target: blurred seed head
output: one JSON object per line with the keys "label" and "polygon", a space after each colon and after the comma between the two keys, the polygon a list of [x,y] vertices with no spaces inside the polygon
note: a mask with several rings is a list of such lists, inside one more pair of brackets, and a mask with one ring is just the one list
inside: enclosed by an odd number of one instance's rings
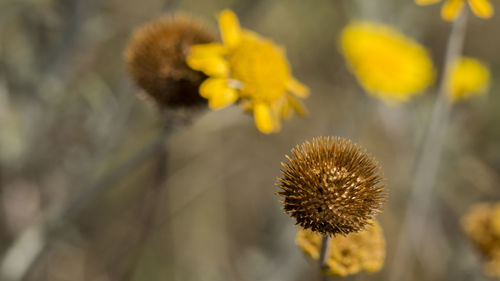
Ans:
{"label": "blurred seed head", "polygon": [[187,66],[186,58],[192,45],[212,42],[216,40],[216,34],[195,18],[184,14],[177,14],[169,16],[165,16],[159,19],[145,24],[135,30],[129,42],[125,52],[125,59],[130,73],[135,81],[145,92],[147,98],[151,99],[161,108],[193,107],[206,104],[206,100],[199,95],[198,88],[206,77],[202,72],[196,71]]}
{"label": "blurred seed head", "polygon": [[380,212],[385,195],[383,180],[379,165],[376,160],[369,155],[362,149],[348,140],[336,137],[318,137],[291,150],[292,157],[285,156],[289,163],[282,163],[282,177],[279,178],[281,191],[279,195],[283,196],[284,210],[296,219],[298,225],[327,235],[346,234],[360,231],[373,220],[374,215]]}
{"label": "blurred seed head", "polygon": [[472,243],[481,253],[483,257],[483,270],[486,275],[493,278],[500,278],[500,202],[493,202],[491,203],[479,203],[472,206],[463,217],[461,221],[463,229]]}

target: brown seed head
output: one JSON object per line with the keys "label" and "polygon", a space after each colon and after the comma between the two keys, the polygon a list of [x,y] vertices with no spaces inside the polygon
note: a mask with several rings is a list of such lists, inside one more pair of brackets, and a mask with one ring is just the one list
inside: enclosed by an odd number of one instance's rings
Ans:
{"label": "brown seed head", "polygon": [[135,30],[125,52],[125,59],[130,73],[137,84],[162,108],[168,107],[173,108],[194,106],[205,104],[206,100],[201,97],[198,92],[199,85],[206,77],[203,73],[194,70],[187,66],[186,58],[192,45],[212,42],[216,40],[216,35],[202,23],[189,16],[181,14],[170,15],[143,25]]}
{"label": "brown seed head", "polygon": [[362,149],[348,140],[336,137],[318,137],[291,150],[292,157],[285,156],[290,163],[283,163],[282,176],[279,180],[282,191],[278,194],[284,197],[284,210],[297,220],[297,224],[305,228],[328,235],[343,234],[360,231],[373,220],[374,215],[380,212],[385,195],[383,180],[379,164]]}
{"label": "brown seed head", "polygon": [[473,206],[469,209],[462,219],[462,225],[467,235],[482,254],[484,259],[483,268],[485,274],[490,277],[495,278],[500,278],[500,202],[492,202],[490,203],[480,203]]}

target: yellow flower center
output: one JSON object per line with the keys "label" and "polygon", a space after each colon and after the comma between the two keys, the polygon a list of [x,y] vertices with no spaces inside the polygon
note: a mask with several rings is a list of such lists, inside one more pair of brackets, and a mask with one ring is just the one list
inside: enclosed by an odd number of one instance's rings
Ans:
{"label": "yellow flower center", "polygon": [[240,43],[229,51],[228,58],[230,69],[230,77],[239,81],[243,84],[241,91],[242,96],[266,102],[272,102],[280,98],[286,91],[286,87],[289,76],[289,67],[280,50],[273,46],[270,42],[263,40],[258,40],[249,35],[244,35]]}

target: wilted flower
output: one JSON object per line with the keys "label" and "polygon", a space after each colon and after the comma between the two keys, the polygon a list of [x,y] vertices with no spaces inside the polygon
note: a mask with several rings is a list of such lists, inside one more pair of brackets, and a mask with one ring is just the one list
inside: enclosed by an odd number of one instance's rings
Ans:
{"label": "wilted flower", "polygon": [[125,57],[129,71],[135,81],[145,92],[148,98],[153,100],[161,108],[167,107],[171,108],[195,106],[205,104],[205,100],[198,94],[198,88],[206,77],[203,73],[192,69],[186,65],[186,58],[192,44],[206,43],[215,41],[215,34],[202,23],[189,16],[181,14],[166,16],[154,21],[145,24],[135,30],[125,52]]}
{"label": "wilted flower", "polygon": [[280,120],[289,117],[293,109],[300,114],[305,114],[305,109],[296,97],[304,98],[308,96],[308,89],[292,77],[289,65],[282,49],[278,47],[271,41],[261,37],[255,33],[241,28],[235,13],[225,9],[218,18],[223,43],[213,43],[193,46],[191,54],[188,58],[188,65],[194,69],[199,70],[210,76],[200,87],[200,94],[209,100],[209,106],[214,109],[222,108],[234,103],[239,100],[246,111],[253,112],[257,128],[264,133],[280,131]]}
{"label": "wilted flower", "polygon": [[281,191],[279,195],[283,196],[284,211],[296,219],[298,226],[320,232],[327,235],[344,234],[360,231],[373,220],[374,215],[379,212],[385,196],[383,181],[378,163],[364,150],[347,140],[342,138],[318,137],[291,150],[292,157],[286,156],[288,163],[283,163],[282,177],[279,178]]}
{"label": "wilted flower", "polygon": [[472,96],[484,94],[488,90],[490,77],[490,71],[481,61],[471,58],[462,57],[454,63],[452,70],[452,74],[450,82],[448,86],[448,95],[452,101],[457,101],[468,98]]}
{"label": "wilted flower", "polygon": [[[330,275],[345,276],[355,274],[361,271],[365,271],[372,273],[379,271],[383,267],[386,251],[386,244],[382,229],[377,221],[367,226],[364,230],[357,233],[351,233],[345,236],[337,236],[333,237],[330,243],[329,255],[326,264],[329,266],[325,269],[325,273]],[[322,234],[310,230],[300,229],[297,234],[296,241],[297,245],[308,255],[315,260],[319,259],[322,240]]]}
{"label": "wilted flower", "polygon": [[345,58],[350,69],[355,75],[360,83],[368,93],[389,103],[405,101],[425,89],[434,80],[434,71],[432,62],[423,46],[386,25],[368,22],[356,22],[345,26],[341,36],[341,51]]}
{"label": "wilted flower", "polygon": [[485,258],[484,269],[485,274],[492,277],[500,278],[500,203],[491,204],[489,203],[483,203],[472,206],[462,220],[462,225],[466,233]]}
{"label": "wilted flower", "polygon": [[[464,8],[466,0],[446,0],[442,7],[441,14],[442,18],[448,21],[455,20]],[[489,0],[467,0],[468,3],[471,9],[476,16],[486,19],[492,17],[494,11],[492,6]],[[422,5],[435,4],[433,3],[441,2],[441,0],[414,0],[417,4]]]}

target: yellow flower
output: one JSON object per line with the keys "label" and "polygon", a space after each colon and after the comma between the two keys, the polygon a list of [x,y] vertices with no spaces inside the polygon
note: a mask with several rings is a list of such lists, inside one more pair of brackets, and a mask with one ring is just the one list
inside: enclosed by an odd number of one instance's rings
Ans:
{"label": "yellow flower", "polygon": [[[330,252],[327,264],[329,268],[324,273],[330,275],[345,276],[355,274],[363,270],[372,273],[379,271],[383,265],[385,257],[385,241],[382,230],[378,222],[374,221],[372,225],[370,225],[363,231],[356,233],[351,233],[345,236],[339,235],[333,237],[330,246]],[[320,233],[309,230],[300,229],[297,234],[296,241],[297,245],[309,256],[315,260],[319,259],[322,237]]]}
{"label": "yellow flower", "polygon": [[222,43],[213,43],[196,45],[191,48],[191,53],[187,60],[188,65],[193,69],[202,71],[210,77],[200,86],[200,95],[209,100],[209,106],[213,109],[222,108],[239,101],[246,111],[253,112],[257,128],[265,134],[280,131],[280,121],[289,117],[293,110],[302,115],[307,112],[298,98],[306,98],[309,92],[307,88],[291,76],[290,69],[283,50],[275,45],[272,41],[261,37],[253,32],[241,28],[236,16],[232,11],[226,10],[219,15],[218,21],[222,37]]}
{"label": "yellow flower", "polygon": [[458,101],[476,95],[480,95],[486,92],[489,86],[490,74],[489,70],[483,63],[478,60],[471,58],[462,57],[454,63],[452,70],[452,74],[450,82],[448,86],[448,94],[451,101]]}
{"label": "yellow flower", "polygon": [[[446,0],[442,8],[441,13],[442,18],[448,21],[455,20],[464,8],[465,3],[463,2],[466,0]],[[492,17],[494,11],[492,6],[489,0],[467,0],[468,3],[471,9],[476,16],[486,19]],[[440,0],[415,0],[416,4],[423,5],[433,4],[442,1]]]}
{"label": "yellow flower", "polygon": [[416,42],[388,26],[369,22],[356,22],[345,26],[341,36],[341,51],[345,58],[350,69],[355,75],[360,83],[368,93],[389,103],[402,102],[424,90],[434,79],[434,68],[425,48]]}

